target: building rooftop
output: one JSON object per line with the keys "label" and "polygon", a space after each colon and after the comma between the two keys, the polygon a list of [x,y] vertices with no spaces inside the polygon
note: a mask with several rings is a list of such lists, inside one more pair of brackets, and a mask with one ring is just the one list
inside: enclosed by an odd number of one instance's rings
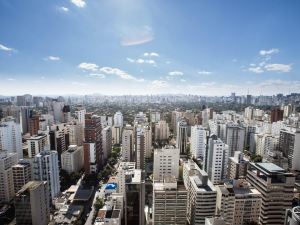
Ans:
{"label": "building rooftop", "polygon": [[272,163],[268,163],[265,162],[261,163],[256,163],[257,167],[269,173],[273,173],[284,172],[286,171],[282,168]]}

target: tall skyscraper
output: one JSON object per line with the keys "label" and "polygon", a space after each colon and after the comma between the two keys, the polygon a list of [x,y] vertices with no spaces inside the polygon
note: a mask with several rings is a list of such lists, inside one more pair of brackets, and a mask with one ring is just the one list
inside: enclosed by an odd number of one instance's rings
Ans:
{"label": "tall skyscraper", "polygon": [[176,145],[180,150],[180,154],[187,154],[187,135],[188,129],[187,122],[184,120],[180,120],[177,124],[177,134]]}
{"label": "tall skyscraper", "polygon": [[248,160],[244,159],[244,156],[242,152],[236,151],[234,155],[234,157],[229,157],[228,164],[227,173],[227,177],[230,179],[236,179],[245,178],[247,173],[247,169],[249,162]]}
{"label": "tall skyscraper", "polygon": [[123,126],[123,116],[121,112],[119,111],[115,113],[114,116],[114,126],[117,127],[122,128]]}
{"label": "tall skyscraper", "polygon": [[284,129],[282,129],[281,131],[280,129],[279,145],[279,149],[282,153],[284,157],[288,158],[288,168],[292,170],[300,170],[300,131],[299,129],[292,131]]}
{"label": "tall skyscraper", "polygon": [[0,151],[0,202],[5,202],[7,203],[13,199],[15,193],[14,190],[13,170],[12,167],[17,164],[18,160],[18,155],[15,153],[11,153],[7,151]]}
{"label": "tall skyscraper", "polygon": [[122,135],[122,145],[121,149],[122,153],[122,161],[127,162],[133,161],[134,155],[133,157],[134,147],[134,138],[133,127],[131,126],[125,126]]}
{"label": "tall skyscraper", "polygon": [[39,153],[44,150],[45,146],[48,145],[48,139],[47,135],[43,134],[35,136],[33,136],[27,139],[28,151],[28,157],[31,158],[35,158],[33,157]]}
{"label": "tall skyscraper", "polygon": [[155,124],[155,140],[168,140],[169,136],[169,128],[168,123],[165,122],[167,121],[161,120],[159,121]]}
{"label": "tall skyscraper", "polygon": [[237,225],[246,224],[252,222],[259,223],[259,218],[261,205],[262,199],[261,201],[262,196],[260,192],[256,189],[250,186],[249,183],[244,180],[233,180],[233,184],[228,182],[223,185],[216,186],[217,192],[217,201],[216,214],[224,218],[227,225]]}
{"label": "tall skyscraper", "polygon": [[25,160],[20,160],[18,164],[14,165],[12,168],[13,173],[14,189],[15,193],[16,193],[28,182],[32,180],[32,176],[31,165],[29,161]]}
{"label": "tall skyscraper", "polygon": [[272,109],[271,112],[271,123],[283,120],[283,112],[285,112],[278,107],[276,107]]}
{"label": "tall skyscraper", "polygon": [[49,205],[50,205],[48,185],[47,182],[41,181],[30,181],[22,187],[22,189],[16,194],[14,203],[15,207],[16,223],[18,225],[48,225],[50,218],[50,210]]}
{"label": "tall skyscraper", "polygon": [[247,175],[247,179],[251,185],[257,189],[262,195],[262,204],[260,213],[259,224],[266,225],[276,225],[284,223],[285,215],[285,210],[292,207],[293,193],[295,181],[295,177],[292,173],[288,173],[283,169],[272,163],[250,163],[248,169]]}
{"label": "tall skyscraper", "polygon": [[85,124],[85,118],[86,110],[82,108],[80,108],[76,111],[75,112],[75,117],[78,121],[79,123],[83,125],[84,128]]}
{"label": "tall skyscraper", "polygon": [[196,158],[196,159],[200,158],[204,158],[203,157],[206,147],[206,139],[207,133],[205,129],[200,125],[196,125],[191,127],[191,141],[190,148],[192,156]]}
{"label": "tall skyscraper", "polygon": [[111,153],[112,147],[112,130],[110,126],[108,126],[102,129],[102,144],[103,156],[103,160],[104,160],[102,163],[104,164],[104,162],[105,161],[107,160]]}
{"label": "tall skyscraper", "polygon": [[3,119],[0,123],[0,151],[2,150],[6,150],[9,152],[18,154],[19,159],[23,159],[22,140],[21,129],[19,124],[15,123],[14,119],[10,117],[9,118]]}
{"label": "tall skyscraper", "polygon": [[183,164],[183,176],[184,184],[188,192],[187,199],[187,220],[189,224],[194,225],[205,225],[205,217],[211,217],[215,215],[216,201],[217,194],[215,186],[211,182],[208,178],[208,174],[203,170],[198,167],[196,163],[191,160],[189,160]]}
{"label": "tall skyscraper", "polygon": [[234,156],[234,152],[236,151],[240,151],[243,152],[244,150],[244,146],[245,130],[244,128],[236,124],[232,124],[228,123],[226,127],[226,144],[228,145],[229,151],[229,155],[230,157]]}
{"label": "tall skyscraper", "polygon": [[162,181],[165,177],[173,176],[177,179],[178,179],[179,173],[179,158],[180,154],[179,153],[179,149],[171,146],[166,146],[161,149],[155,149],[154,154],[153,176],[153,179]]}
{"label": "tall skyscraper", "polygon": [[55,100],[52,102],[53,112],[54,119],[56,123],[63,122],[63,112],[64,102],[60,102],[60,101]]}
{"label": "tall skyscraper", "polygon": [[83,146],[71,145],[67,148],[69,149],[62,153],[61,160],[62,160],[61,164],[61,168],[69,173],[69,174],[73,172],[79,172],[83,167]]}
{"label": "tall skyscraper", "polygon": [[204,161],[203,166],[204,170],[208,173],[208,176],[212,183],[216,184],[221,182],[225,179],[227,174],[228,154],[228,146],[219,139],[216,135],[213,135],[209,138],[208,145],[207,155],[205,151],[204,157]]}
{"label": "tall skyscraper", "polygon": [[166,176],[162,181],[153,183],[153,211],[152,215],[153,221],[153,225],[160,224],[167,224],[186,225],[187,195],[187,191],[185,187],[182,182],[177,182],[176,178],[171,176]]}
{"label": "tall skyscraper", "polygon": [[85,135],[85,140],[83,145],[84,147],[84,169],[86,174],[95,173],[99,170],[102,165],[100,164],[103,160],[102,144],[101,129],[101,121],[99,116],[93,115],[89,113],[85,115],[85,129],[84,127]]}
{"label": "tall skyscraper", "polygon": [[38,154],[34,157],[33,166],[33,172],[34,176],[33,179],[37,181],[47,181],[48,189],[50,193],[49,197],[53,200],[60,192],[60,181],[59,172],[58,155],[57,151],[53,151],[45,150]]}
{"label": "tall skyscraper", "polygon": [[144,169],[145,167],[145,138],[144,129],[140,127],[138,127],[137,129],[136,127],[135,144],[135,156],[136,168],[139,169]]}

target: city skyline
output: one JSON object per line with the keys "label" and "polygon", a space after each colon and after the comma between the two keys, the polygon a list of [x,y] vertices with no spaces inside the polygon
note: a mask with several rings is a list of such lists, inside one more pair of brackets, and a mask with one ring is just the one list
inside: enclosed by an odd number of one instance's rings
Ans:
{"label": "city skyline", "polygon": [[126,0],[118,1],[72,0],[44,2],[32,1],[20,2],[3,0],[0,4],[0,26],[6,28],[0,30],[0,59],[1,95],[16,95],[28,93],[36,95],[67,95],[76,94],[80,95],[97,93],[105,95],[178,94],[191,94],[213,96],[229,95],[232,91],[242,96],[248,93],[255,95],[270,95],[278,93],[288,94],[300,90],[299,67],[299,54],[300,46],[296,44],[300,37],[300,32],[296,29],[300,17],[299,12],[300,3],[296,1],[283,2],[279,1],[255,1],[239,3],[229,0],[226,5],[215,1],[191,1],[187,4],[183,4],[178,1],[148,1]]}

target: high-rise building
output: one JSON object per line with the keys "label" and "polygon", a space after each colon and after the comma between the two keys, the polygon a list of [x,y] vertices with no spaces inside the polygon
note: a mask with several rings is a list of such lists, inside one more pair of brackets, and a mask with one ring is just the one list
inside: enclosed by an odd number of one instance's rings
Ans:
{"label": "high-rise building", "polygon": [[183,176],[184,184],[186,188],[188,193],[187,198],[187,220],[189,224],[194,225],[205,225],[205,217],[211,217],[215,215],[216,201],[216,197],[217,195],[215,186],[211,182],[208,178],[208,174],[203,170],[201,170],[195,162],[191,160],[189,160],[183,164]]}
{"label": "high-rise building", "polygon": [[[103,160],[106,161],[110,155],[111,154],[112,146],[112,130],[110,126],[108,126],[102,129],[102,144],[103,156]],[[103,161],[102,163],[104,163]]]}
{"label": "high-rise building", "polygon": [[134,136],[133,127],[127,125],[126,127],[125,125],[122,135],[122,145],[121,149],[122,153],[122,161],[127,162],[133,161],[134,155],[133,157],[134,145]]}
{"label": "high-rise building", "polygon": [[191,127],[191,139],[190,148],[192,156],[196,158],[196,159],[201,158],[203,158],[204,153],[206,149],[206,139],[207,133],[205,129],[200,125],[196,125]]}
{"label": "high-rise building", "polygon": [[153,221],[153,225],[164,224],[169,224],[184,225],[186,224],[187,196],[187,191],[185,187],[182,182],[177,182],[176,178],[171,176],[166,176],[162,181],[153,183],[153,211],[152,215]]}
{"label": "high-rise building", "polygon": [[86,110],[82,108],[81,108],[76,111],[75,112],[75,117],[78,121],[79,123],[83,125],[84,128],[85,124],[85,118]]}
{"label": "high-rise building", "polygon": [[[84,135],[84,129],[83,124],[82,124],[78,122],[73,122],[72,124],[68,124],[67,127],[68,127],[67,129],[69,132],[69,145],[74,145],[81,146],[83,145]],[[66,147],[68,147],[67,145]]]}
{"label": "high-rise building", "polygon": [[15,153],[11,153],[7,151],[0,151],[0,202],[7,202],[7,203],[13,199],[15,193],[14,190],[13,170],[12,167],[17,164],[18,160],[18,155]]}
{"label": "high-rise building", "polygon": [[113,144],[120,144],[121,142],[122,127],[118,127],[114,126],[112,128],[112,138]]}
{"label": "high-rise building", "polygon": [[160,112],[150,112],[150,120],[152,123],[156,123],[160,121]]}
{"label": "high-rise building", "polygon": [[155,125],[155,140],[160,140],[158,141],[164,140],[168,140],[169,136],[169,127],[167,122],[163,120],[158,121]]}
{"label": "high-rise building", "polygon": [[33,115],[30,117],[29,118],[28,123],[29,121],[28,127],[28,131],[30,134],[31,135],[37,135],[40,127],[40,116],[38,115]]}
{"label": "high-rise building", "polygon": [[145,138],[144,129],[140,127],[138,127],[137,129],[136,127],[135,142],[135,156],[136,168],[139,169],[144,169],[145,167]]}
{"label": "high-rise building", "polygon": [[257,189],[262,195],[262,202],[259,221],[259,224],[264,225],[276,225],[284,223],[285,215],[285,210],[292,207],[293,193],[295,181],[295,177],[292,173],[288,173],[283,169],[272,163],[250,163],[248,167],[247,175],[247,179],[251,185]]}
{"label": "high-rise building", "polygon": [[48,225],[50,218],[49,197],[49,193],[48,186],[47,182],[41,181],[30,181],[22,187],[22,189],[16,194],[14,203],[15,207],[16,223],[18,225]]}
{"label": "high-rise building", "polygon": [[42,151],[34,157],[33,166],[33,172],[34,176],[33,179],[37,181],[47,181],[50,199],[54,199],[60,192],[60,181],[59,172],[58,155],[57,151],[53,151],[45,150],[43,151]]}
{"label": "high-rise building", "polygon": [[246,224],[252,222],[256,222],[258,225],[260,212],[261,205],[262,199],[261,201],[262,196],[260,192],[256,189],[250,186],[249,183],[244,180],[233,180],[233,183],[228,182],[223,185],[216,186],[217,192],[217,199],[216,214],[224,218],[227,225],[237,225]]}
{"label": "high-rise building", "polygon": [[172,130],[175,136],[176,134],[177,136],[177,125],[182,115],[182,113],[178,111],[173,111],[171,117],[171,127],[170,127]]}
{"label": "high-rise building", "polygon": [[225,179],[227,174],[228,154],[228,146],[219,139],[216,135],[212,135],[209,139],[208,144],[208,148],[207,153],[206,151],[204,155],[203,166],[204,170],[208,173],[208,176],[212,183],[216,184],[221,182]]}
{"label": "high-rise building", "polygon": [[229,157],[228,164],[227,173],[227,177],[230,179],[236,179],[245,178],[247,173],[247,169],[249,162],[249,161],[245,159],[243,153],[238,151],[236,151],[234,155],[234,157]]}
{"label": "high-rise building", "polygon": [[23,159],[22,140],[21,129],[19,124],[15,123],[14,119],[11,117],[7,117],[9,118],[3,119],[0,123],[0,151],[2,150],[6,150],[9,152],[18,154],[19,159]]}
{"label": "high-rise building", "polygon": [[286,210],[285,221],[284,225],[300,225],[300,207],[298,206],[292,209],[288,209]]}
{"label": "high-rise building", "polygon": [[228,123],[226,127],[226,144],[228,145],[229,151],[229,155],[230,157],[234,156],[234,152],[236,151],[240,151],[243,152],[244,148],[245,129],[242,127],[236,124],[232,124]]}
{"label": "high-rise building", "polygon": [[48,145],[48,139],[47,135],[43,134],[35,136],[33,136],[27,139],[28,151],[28,157],[31,158],[35,158],[33,157],[39,153],[44,150],[45,146]]}
{"label": "high-rise building", "polygon": [[60,167],[68,173],[77,172],[79,172],[83,167],[83,146],[71,145],[67,148],[69,149],[62,153],[61,160],[62,160],[61,165],[63,167]]}
{"label": "high-rise building", "polygon": [[300,130],[291,131],[289,130],[283,129],[280,131],[279,144],[279,149],[282,153],[284,157],[288,158],[288,168],[292,170],[300,170]]}
{"label": "high-rise building", "polygon": [[180,120],[177,124],[177,134],[176,145],[180,150],[180,154],[182,155],[187,154],[187,135],[188,129],[187,122],[184,120]]}
{"label": "high-rise building", "polygon": [[285,112],[278,107],[276,107],[272,109],[271,112],[271,123],[283,120],[283,112]]}
{"label": "high-rise building", "polygon": [[171,146],[166,146],[161,149],[155,149],[154,154],[153,176],[153,179],[162,181],[165,177],[173,176],[177,179],[178,179],[179,173],[179,149]]}
{"label": "high-rise building", "polygon": [[126,175],[127,173],[132,174],[135,169],[136,163],[134,162],[121,162],[117,170],[117,175],[118,189],[118,193],[124,194],[123,195],[124,197],[126,192],[125,185],[125,181]]}
{"label": "high-rise building", "polygon": [[61,154],[65,151],[66,151],[69,145],[69,127],[65,124],[57,124],[52,126],[51,127],[49,132],[50,148],[52,150],[56,150],[58,154],[59,165],[61,166]]}
{"label": "high-rise building", "polygon": [[64,102],[59,102],[61,101],[54,100],[52,103],[53,110],[53,114],[55,122],[63,122],[63,112]]}
{"label": "high-rise building", "polygon": [[99,116],[93,115],[89,113],[85,115],[85,129],[84,127],[85,135],[85,140],[83,145],[84,147],[84,169],[86,174],[95,173],[99,170],[102,165],[100,164],[103,160],[102,144],[101,129],[101,121]]}
{"label": "high-rise building", "polygon": [[119,111],[115,113],[114,116],[114,127],[117,127],[122,128],[123,126],[123,116],[121,112]]}
{"label": "high-rise building", "polygon": [[25,160],[20,160],[18,164],[14,165],[12,168],[13,173],[14,189],[15,193],[16,193],[28,182],[32,180],[32,178],[31,165],[29,161]]}

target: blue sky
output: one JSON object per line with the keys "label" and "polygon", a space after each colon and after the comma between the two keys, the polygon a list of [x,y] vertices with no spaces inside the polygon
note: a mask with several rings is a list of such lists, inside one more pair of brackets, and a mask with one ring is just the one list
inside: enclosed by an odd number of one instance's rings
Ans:
{"label": "blue sky", "polygon": [[228,95],[232,92],[242,95],[250,93],[254,95],[299,92],[300,88],[300,12],[300,1],[295,0],[285,1],[273,0],[229,1],[199,0],[188,1],[170,0],[28,0],[0,0],[0,95],[8,95],[29,93],[46,95],[53,94],[149,94],[172,93],[211,95]]}

